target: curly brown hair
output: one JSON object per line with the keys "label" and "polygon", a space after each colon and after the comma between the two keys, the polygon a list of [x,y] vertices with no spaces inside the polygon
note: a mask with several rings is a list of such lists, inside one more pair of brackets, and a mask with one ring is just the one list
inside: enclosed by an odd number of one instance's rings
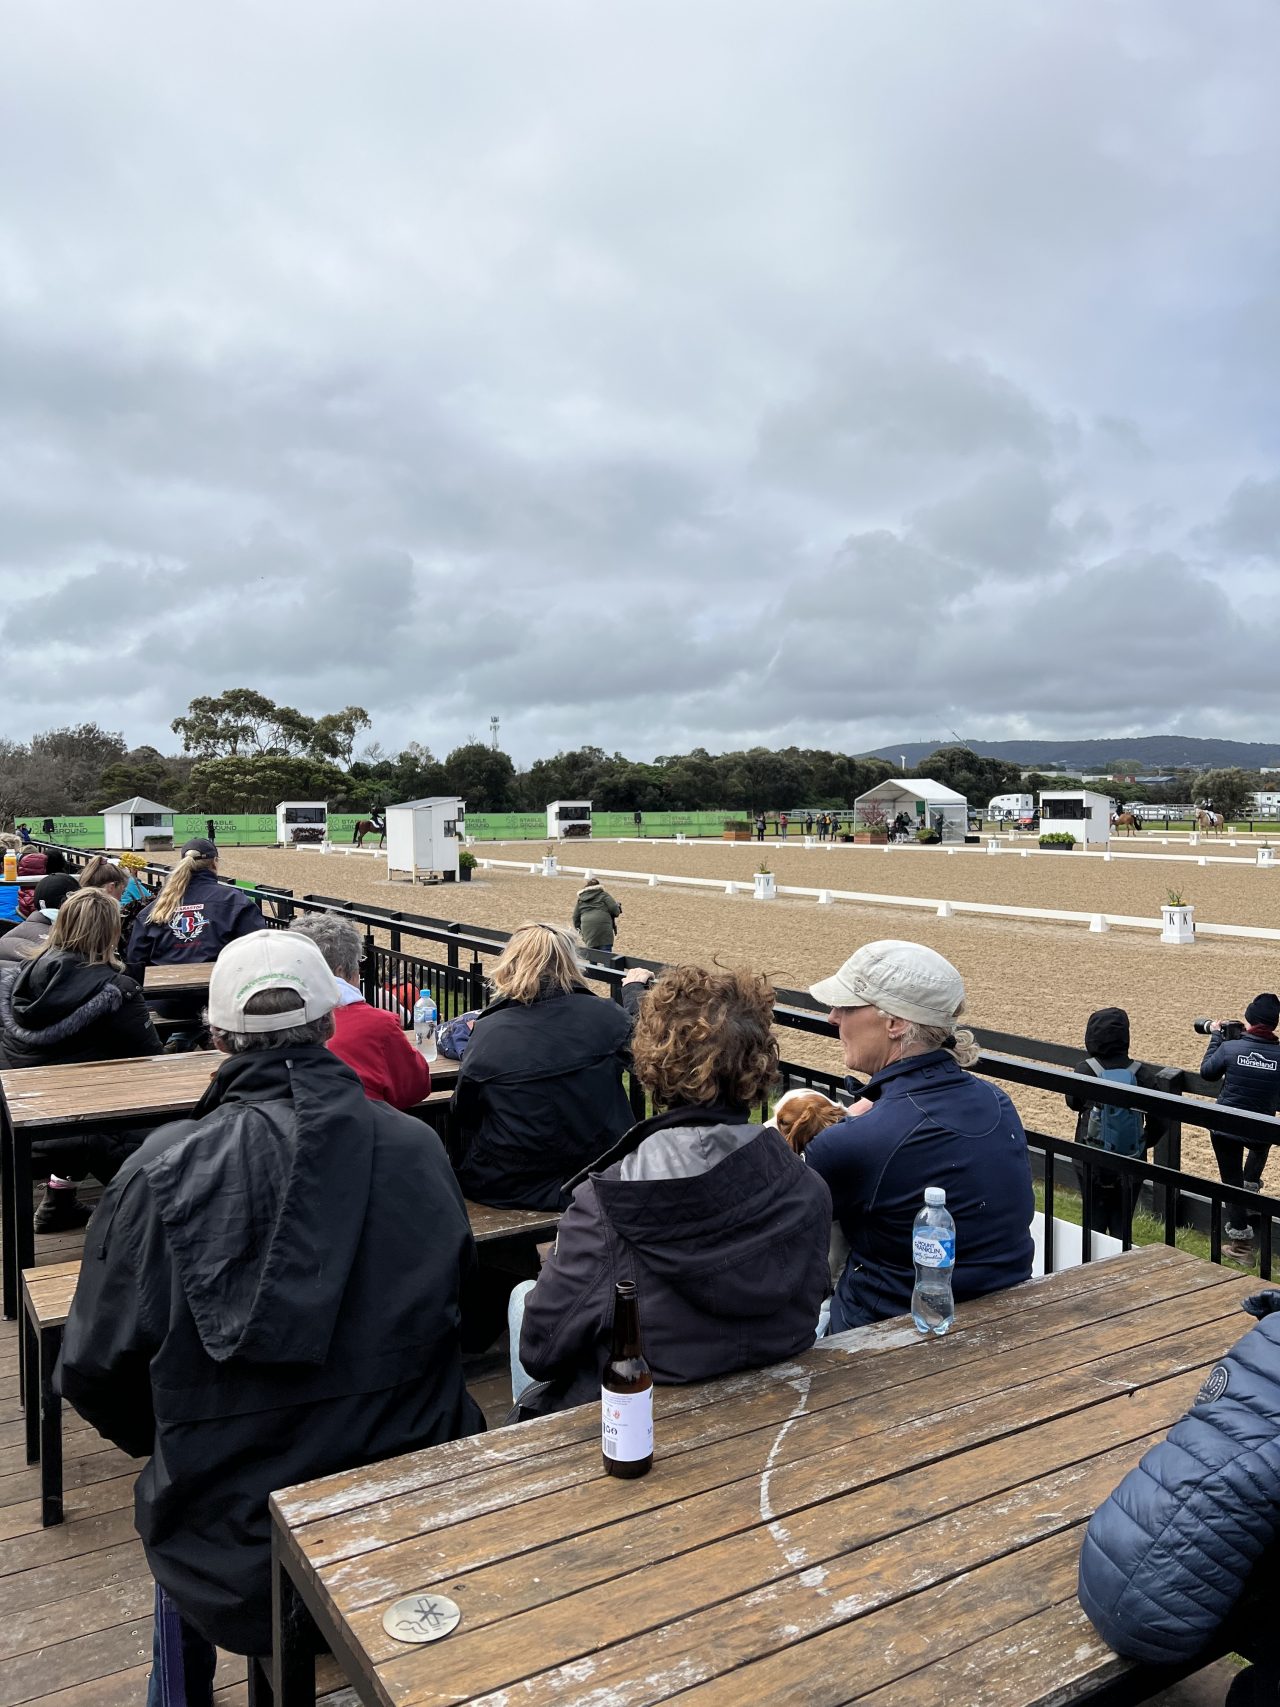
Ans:
{"label": "curly brown hair", "polygon": [[634,1071],[658,1107],[719,1104],[745,1109],[766,1095],[778,1075],[779,1048],[772,1029],[774,994],[766,979],[755,973],[684,965],[668,969],[653,985],[640,1008],[632,1043]]}

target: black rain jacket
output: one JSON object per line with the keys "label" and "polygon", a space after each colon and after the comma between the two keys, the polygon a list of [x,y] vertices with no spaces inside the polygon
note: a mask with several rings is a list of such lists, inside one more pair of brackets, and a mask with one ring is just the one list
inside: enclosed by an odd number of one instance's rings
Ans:
{"label": "black rain jacket", "polygon": [[634,1117],[622,1083],[628,1063],[632,1019],[621,1005],[584,991],[546,996],[527,1004],[499,998],[476,1018],[451,1105],[460,1152],[458,1177],[467,1198],[486,1205],[550,1210],[565,1208],[570,1198],[564,1182],[606,1151],[631,1126]]}
{"label": "black rain jacket", "polygon": [[0,974],[0,1063],[10,1068],[95,1061],[159,1053],[161,1046],[138,983],[112,965],[87,963],[78,955],[54,950],[18,968],[6,967]]}
{"label": "black rain jacket", "polygon": [[148,1457],[135,1489],[135,1520],[152,1573],[191,1623],[212,1642],[236,1652],[265,1655],[271,1643],[269,1494],[278,1489],[483,1429],[483,1418],[464,1387],[459,1338],[459,1292],[475,1251],[462,1200],[436,1134],[403,1113],[367,1099],[355,1074],[325,1047],[257,1051],[226,1060],[192,1118],[156,1130],[110,1184],[89,1228],[78,1287],[65,1331],[61,1376],[64,1396],[98,1431],[130,1454]]}
{"label": "black rain jacket", "polygon": [[1280,1109],[1280,1045],[1274,1033],[1262,1027],[1251,1027],[1238,1039],[1219,1039],[1210,1043],[1201,1064],[1201,1076],[1209,1080],[1224,1080],[1217,1098],[1218,1105],[1273,1115]]}

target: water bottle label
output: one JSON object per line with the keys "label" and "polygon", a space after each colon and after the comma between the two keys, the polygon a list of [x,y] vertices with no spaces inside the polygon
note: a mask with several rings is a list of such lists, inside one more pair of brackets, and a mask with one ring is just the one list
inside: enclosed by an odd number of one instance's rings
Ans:
{"label": "water bottle label", "polygon": [[916,1232],[913,1236],[913,1260],[918,1266],[932,1268],[949,1268],[955,1265],[955,1235],[949,1235],[932,1230]]}
{"label": "water bottle label", "polygon": [[653,1450],[652,1387],[641,1392],[628,1394],[602,1389],[602,1443],[604,1456],[618,1461],[632,1462],[647,1458]]}

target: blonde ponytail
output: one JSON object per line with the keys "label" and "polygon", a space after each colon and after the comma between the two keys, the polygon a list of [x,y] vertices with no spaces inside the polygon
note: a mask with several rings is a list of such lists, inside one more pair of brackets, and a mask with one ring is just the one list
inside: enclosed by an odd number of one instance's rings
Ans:
{"label": "blonde ponytail", "polygon": [[185,854],[172,869],[150,911],[149,920],[160,923],[168,923],[174,918],[182,906],[187,889],[193,876],[200,872],[216,870],[216,858],[203,857],[195,854]]}

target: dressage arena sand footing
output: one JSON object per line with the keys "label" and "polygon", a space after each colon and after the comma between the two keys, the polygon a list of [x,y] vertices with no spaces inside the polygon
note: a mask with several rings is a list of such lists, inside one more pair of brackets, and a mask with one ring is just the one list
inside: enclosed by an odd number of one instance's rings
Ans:
{"label": "dressage arena sand footing", "polygon": [[[605,880],[624,907],[617,950],[659,960],[751,965],[783,987],[802,988],[832,970],[859,944],[880,937],[910,937],[947,955],[965,976],[970,1021],[996,1029],[1082,1046],[1086,1017],[1096,1006],[1121,1005],[1132,1014],[1134,1055],[1155,1062],[1198,1068],[1203,1042],[1190,1028],[1194,1016],[1235,1017],[1257,991],[1280,988],[1280,945],[1208,938],[1186,948],[1162,945],[1155,934],[1117,929],[1099,936],[1080,925],[957,916],[945,920],[923,910],[786,898],[758,903],[747,893],[648,887],[639,874],[657,870],[749,882],[762,850],[738,845],[683,847],[657,841],[649,844],[590,843],[557,850],[562,862],[637,871],[637,881]],[[779,882],[1155,916],[1166,888],[1176,885],[1209,921],[1280,926],[1280,870],[1111,863],[1062,855],[1022,860],[1015,855],[983,856],[909,848],[889,853],[838,846],[830,852],[767,843],[763,853]],[[581,877],[477,870],[470,885],[388,884],[384,864],[284,850],[233,850],[224,855],[223,870],[240,878],[507,930],[529,918],[569,922]],[[1069,1137],[1073,1119],[1057,1099],[1016,1086],[1008,1089],[1029,1124]],[[838,1070],[835,1043],[784,1032],[781,1042],[789,1058]],[[1202,1131],[1184,1129],[1184,1166],[1216,1178],[1211,1151]],[[1280,1191],[1280,1161],[1268,1165],[1267,1188]],[[527,848],[530,864],[545,850],[536,842]],[[495,846],[494,857],[521,857]]]}

